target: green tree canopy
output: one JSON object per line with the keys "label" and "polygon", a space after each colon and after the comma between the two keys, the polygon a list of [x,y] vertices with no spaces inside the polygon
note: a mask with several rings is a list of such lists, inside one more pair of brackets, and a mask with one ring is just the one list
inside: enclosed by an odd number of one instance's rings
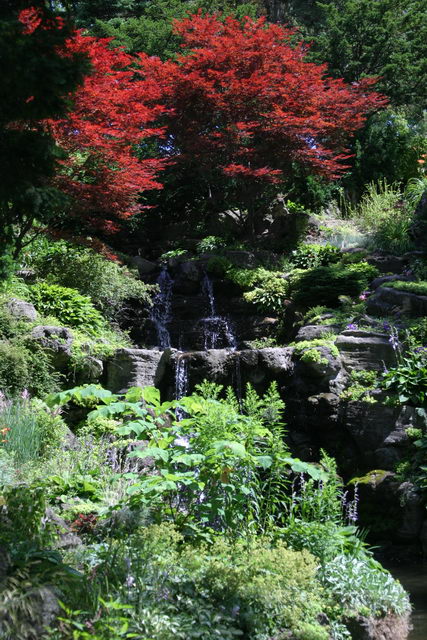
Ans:
{"label": "green tree canopy", "polygon": [[1,232],[0,247],[4,260],[13,247],[17,250],[21,245],[25,234],[31,227],[35,219],[45,222],[58,213],[59,194],[46,185],[46,180],[54,174],[58,157],[58,150],[52,138],[40,124],[41,120],[57,117],[65,114],[70,105],[69,95],[79,84],[88,68],[87,58],[79,54],[63,56],[64,43],[70,35],[70,26],[63,20],[57,18],[43,0],[15,0],[1,4],[0,12],[0,58],[2,62],[2,82],[0,86],[0,171],[2,178],[0,185],[0,222]]}
{"label": "green tree canopy", "polygon": [[423,0],[328,0],[317,3],[322,12],[322,21],[312,33],[313,41],[311,58],[328,64],[330,74],[336,77],[342,77],[349,82],[357,81],[366,76],[380,76],[377,88],[389,97],[393,106],[409,106],[411,110],[419,113],[427,107],[427,3]]}
{"label": "green tree canopy", "polygon": [[172,31],[173,20],[183,18],[189,13],[195,13],[200,9],[212,12],[221,12],[225,15],[234,15],[241,17],[248,15],[254,17],[262,8],[261,0],[248,0],[244,2],[239,0],[118,0],[108,3],[96,0],[79,0],[75,3],[77,24],[88,28],[92,34],[98,37],[114,37],[114,44],[122,46],[130,53],[136,53],[143,51],[151,55],[155,55],[165,59],[171,57],[180,50],[181,39]]}

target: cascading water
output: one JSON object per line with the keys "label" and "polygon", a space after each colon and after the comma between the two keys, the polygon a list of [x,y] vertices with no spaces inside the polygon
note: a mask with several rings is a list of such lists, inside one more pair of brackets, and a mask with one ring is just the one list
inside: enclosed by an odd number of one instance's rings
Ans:
{"label": "cascading water", "polygon": [[[175,378],[175,399],[179,400],[187,394],[188,390],[188,361],[182,354],[178,354],[176,359]],[[185,412],[180,408],[176,408],[176,416],[178,422],[185,417]]]}
{"label": "cascading water", "polygon": [[181,353],[177,358],[175,374],[175,395],[176,399],[179,399],[186,395],[188,388],[188,361]]}
{"label": "cascading water", "polygon": [[159,291],[154,298],[150,318],[156,328],[157,336],[157,346],[163,350],[171,346],[170,334],[168,328],[171,318],[171,310],[173,287],[173,280],[169,274],[165,266],[161,272],[157,280],[159,287]]}
{"label": "cascading water", "polygon": [[202,291],[208,300],[210,316],[202,318],[199,322],[203,332],[205,350],[223,347],[235,350],[237,346],[237,342],[230,325],[228,321],[225,317],[217,315],[212,281],[210,279],[206,273],[202,282]]}

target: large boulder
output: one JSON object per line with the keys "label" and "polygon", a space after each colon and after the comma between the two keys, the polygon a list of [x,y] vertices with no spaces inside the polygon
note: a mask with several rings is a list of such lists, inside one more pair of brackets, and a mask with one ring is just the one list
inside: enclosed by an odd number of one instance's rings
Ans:
{"label": "large boulder", "polygon": [[35,321],[37,318],[37,312],[34,306],[30,303],[16,298],[12,298],[7,302],[6,307],[8,311],[12,316],[22,320],[31,321]]}
{"label": "large boulder", "polygon": [[393,348],[388,335],[379,332],[359,330],[344,330],[338,337],[335,343],[340,352],[343,365],[347,371],[355,370],[372,369],[380,371],[384,369],[384,365],[387,367],[395,364],[396,358]]}
{"label": "large boulder", "polygon": [[403,315],[411,317],[422,317],[427,315],[427,296],[423,296],[412,293],[408,291],[399,290],[394,288],[381,286],[376,290],[374,294],[369,297],[367,303],[367,313],[378,316],[397,315]]}
{"label": "large boulder", "polygon": [[107,388],[116,393],[122,393],[134,386],[157,386],[161,382],[165,369],[165,365],[171,356],[169,350],[164,352],[156,350],[123,348],[116,351],[114,355],[107,365]]}
{"label": "large boulder", "polygon": [[326,335],[332,333],[339,333],[340,327],[337,325],[330,324],[332,325],[306,325],[300,328],[295,338],[296,342],[304,341],[322,338]]}

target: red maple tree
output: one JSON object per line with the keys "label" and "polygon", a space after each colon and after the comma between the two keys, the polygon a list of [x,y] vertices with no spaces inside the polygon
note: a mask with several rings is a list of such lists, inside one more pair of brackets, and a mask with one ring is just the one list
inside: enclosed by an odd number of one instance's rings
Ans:
{"label": "red maple tree", "polygon": [[[71,35],[56,48],[61,59],[89,59],[91,67],[78,88],[68,95],[69,109],[62,117],[52,117],[34,124],[43,127],[53,138],[58,146],[60,159],[57,172],[50,184],[69,196],[71,220],[65,225],[76,235],[80,232],[113,232],[119,228],[120,221],[140,211],[139,196],[142,191],[162,188],[156,177],[165,162],[158,158],[139,160],[136,151],[143,139],[154,134],[162,136],[161,128],[151,129],[150,124],[165,110],[156,103],[159,92],[154,82],[149,78],[135,82],[135,73],[132,69],[133,58],[120,49],[108,47],[110,39],[99,40],[84,35],[79,31],[72,31]],[[62,18],[45,14],[41,7],[30,6],[20,11],[18,18],[22,25],[22,34],[30,38],[37,36],[39,31],[61,31],[65,24]],[[62,219],[59,225],[51,224],[51,232],[58,226],[61,231],[64,225]],[[33,96],[29,95],[26,101],[31,103]]]}
{"label": "red maple tree", "polygon": [[254,20],[248,18],[244,23],[230,17],[223,20],[218,16],[199,13],[175,23],[175,30],[182,38],[185,52],[174,61],[162,61],[139,54],[139,68],[143,78],[153,80],[161,89],[169,142],[163,149],[164,156],[172,158],[175,165],[173,170],[183,173],[189,181],[198,174],[209,186],[227,177],[235,186],[235,202],[228,203],[252,209],[256,193],[261,193],[265,184],[284,182],[296,164],[312,172],[332,179],[343,173],[347,166],[349,137],[362,126],[368,113],[386,104],[386,99],[371,90],[376,80],[368,79],[349,85],[340,79],[326,77],[326,66],[306,62],[307,45],[299,41],[295,31],[279,25],[267,24],[264,19]]}
{"label": "red maple tree", "polygon": [[146,138],[155,134],[161,137],[162,129],[149,126],[165,109],[157,103],[160,91],[151,77],[136,82],[132,65],[133,59],[122,50],[108,48],[109,39],[100,40],[77,33],[68,41],[65,54],[85,53],[91,61],[92,71],[86,76],[82,85],[72,97],[73,107],[65,119],[46,121],[46,125],[61,149],[66,152],[66,158],[60,162],[62,166],[55,179],[55,184],[72,198],[72,212],[75,217],[94,230],[113,232],[119,228],[120,221],[138,212],[141,208],[139,197],[142,191],[163,187],[156,179],[165,162],[158,158],[138,159],[137,154],[138,145]]}

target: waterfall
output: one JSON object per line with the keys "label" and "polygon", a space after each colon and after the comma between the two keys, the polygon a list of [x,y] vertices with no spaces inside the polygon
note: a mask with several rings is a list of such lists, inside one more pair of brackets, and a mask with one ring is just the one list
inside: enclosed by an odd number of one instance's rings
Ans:
{"label": "waterfall", "polygon": [[210,309],[210,318],[216,317],[216,309],[214,293],[213,288],[213,284],[207,273],[206,273],[202,282],[202,291],[206,296],[208,300]]}
{"label": "waterfall", "polygon": [[169,274],[166,267],[163,267],[161,272],[157,280],[159,287],[159,291],[154,298],[150,318],[156,328],[157,336],[157,345],[163,350],[171,346],[170,334],[167,326],[171,319],[171,310],[173,287],[173,280]]}
{"label": "waterfall", "polygon": [[203,332],[205,350],[220,348],[228,348],[234,351],[237,347],[237,342],[229,322],[226,317],[217,315],[213,284],[208,275],[205,274],[202,284],[202,292],[207,298],[209,309],[209,316],[201,319],[199,322]]}
{"label": "waterfall", "polygon": [[175,375],[175,398],[179,399],[185,396],[188,390],[188,360],[181,354],[177,356]]}
{"label": "waterfall", "polygon": [[241,365],[240,358],[240,352],[235,353],[235,367],[232,380],[234,389],[239,406],[240,410],[242,410],[242,404],[243,400],[242,387]]}
{"label": "waterfall", "polygon": [[[177,354],[175,369],[175,399],[178,400],[185,396],[188,391],[188,360],[181,354]],[[178,422],[184,418],[186,414],[183,409],[177,408],[175,414]]]}

